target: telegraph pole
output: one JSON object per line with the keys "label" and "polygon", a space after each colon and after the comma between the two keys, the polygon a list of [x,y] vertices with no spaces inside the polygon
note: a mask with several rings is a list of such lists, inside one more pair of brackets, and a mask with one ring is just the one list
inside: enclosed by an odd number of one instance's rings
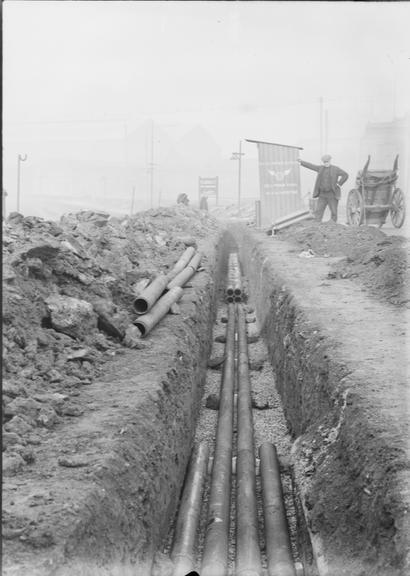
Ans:
{"label": "telegraph pole", "polygon": [[327,153],[328,153],[328,134],[329,130],[328,115],[328,111],[326,108],[325,112],[324,123],[324,152]]}
{"label": "telegraph pole", "polygon": [[321,157],[324,153],[323,144],[323,97],[319,97],[319,113],[320,117],[319,120],[320,140],[320,155]]}
{"label": "telegraph pole", "polygon": [[135,194],[135,186],[136,185],[132,186],[132,193],[131,210],[131,216],[132,216],[134,212]]}
{"label": "telegraph pole", "polygon": [[20,212],[20,166],[21,162],[23,162],[27,160],[27,154],[22,155],[18,154],[17,165],[17,212]]}
{"label": "telegraph pole", "polygon": [[153,201],[154,179],[154,166],[155,168],[154,159],[154,123],[152,119],[151,122],[151,142],[150,161],[148,165],[148,171],[150,175],[150,207],[153,208]]}
{"label": "telegraph pole", "polygon": [[238,209],[240,209],[241,197],[241,158],[244,154],[242,151],[242,142],[240,139],[239,144],[239,152],[233,152],[231,158],[231,160],[238,160]]}

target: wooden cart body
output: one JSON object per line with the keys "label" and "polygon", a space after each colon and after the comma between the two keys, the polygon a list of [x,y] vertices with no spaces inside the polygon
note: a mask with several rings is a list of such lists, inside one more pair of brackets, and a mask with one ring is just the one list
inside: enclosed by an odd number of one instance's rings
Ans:
{"label": "wooden cart body", "polygon": [[382,170],[372,171],[368,170],[370,162],[370,155],[362,171],[359,171],[356,178],[356,187],[349,192],[346,208],[347,219],[347,223],[351,225],[368,225],[375,224],[381,227],[386,221],[388,215],[390,214],[392,223],[396,228],[400,228],[403,224],[405,219],[405,205],[404,196],[401,190],[395,186],[398,176],[398,156],[396,156],[392,170]]}

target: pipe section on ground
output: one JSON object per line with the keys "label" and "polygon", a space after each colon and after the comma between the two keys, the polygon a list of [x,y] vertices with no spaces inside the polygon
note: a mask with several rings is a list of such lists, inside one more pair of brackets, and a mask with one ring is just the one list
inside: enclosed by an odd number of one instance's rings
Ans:
{"label": "pipe section on ground", "polygon": [[182,286],[195,274],[200,263],[201,262],[202,254],[198,252],[194,255],[189,263],[185,269],[180,272],[168,283],[167,288],[169,290],[176,286]]}
{"label": "pipe section on ground", "polygon": [[258,523],[256,493],[256,462],[254,448],[253,419],[252,412],[251,389],[249,375],[249,362],[245,314],[242,306],[238,306],[237,311],[238,345],[238,386],[237,417],[237,461],[236,465],[237,483],[237,503],[236,507],[237,517],[236,548],[236,576],[261,576],[262,572],[261,556],[258,540]]}
{"label": "pipe section on ground", "polygon": [[146,314],[151,308],[155,303],[162,295],[166,289],[168,282],[167,276],[163,274],[159,274],[141,293],[134,301],[133,304],[135,310],[137,314]]}
{"label": "pipe section on ground", "polygon": [[195,247],[190,246],[185,250],[174,266],[171,270],[167,275],[168,281],[169,282],[189,264],[196,251]]}
{"label": "pipe section on ground", "polygon": [[222,379],[222,385],[215,445],[214,464],[213,464],[209,502],[208,518],[202,562],[201,576],[226,576],[228,567],[229,528],[230,522],[230,504],[232,452],[233,418],[235,367],[235,322],[236,312],[234,304],[228,304],[228,320],[226,334],[225,357]]}
{"label": "pipe section on ground", "polygon": [[279,465],[275,446],[268,441],[260,446],[259,450],[260,458],[260,470],[262,482],[262,494],[265,524],[265,537],[268,562],[268,572],[269,576],[296,576],[292,555],[288,526],[284,504]]}
{"label": "pipe section on ground", "polygon": [[194,549],[197,530],[200,516],[204,483],[207,471],[209,449],[206,442],[201,442],[197,450],[193,452],[189,466],[185,482],[176,525],[174,540],[171,553],[171,558],[174,564],[173,576],[184,576],[195,569],[195,553]]}
{"label": "pipe section on ground", "polygon": [[172,305],[179,300],[184,290],[179,286],[173,288],[163,296],[161,297],[147,314],[140,316],[134,321],[134,325],[139,329],[142,337],[146,336],[152,329],[167,313]]}

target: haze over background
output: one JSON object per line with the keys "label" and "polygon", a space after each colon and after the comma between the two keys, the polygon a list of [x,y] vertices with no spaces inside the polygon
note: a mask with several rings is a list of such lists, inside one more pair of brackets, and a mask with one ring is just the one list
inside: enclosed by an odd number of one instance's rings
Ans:
{"label": "haze over background", "polygon": [[[199,176],[219,176],[221,201],[236,202],[238,163],[229,159],[244,138],[301,146],[303,159],[320,163],[320,111],[327,120],[327,130],[321,144],[350,175],[344,194],[352,187],[357,170],[362,168],[367,152],[360,143],[369,122],[389,122],[410,116],[410,4],[406,2],[169,2],[7,1],[3,2],[3,187],[7,190],[6,213],[17,208],[17,154],[28,156],[21,164],[21,213],[56,218],[66,211],[88,208],[130,213],[134,189],[134,211],[174,203],[178,192],[187,192],[192,202],[197,201]],[[244,142],[242,198],[257,198],[259,187],[256,145]],[[312,176],[302,171],[303,194],[312,189]],[[152,182],[149,163],[154,162]]]}

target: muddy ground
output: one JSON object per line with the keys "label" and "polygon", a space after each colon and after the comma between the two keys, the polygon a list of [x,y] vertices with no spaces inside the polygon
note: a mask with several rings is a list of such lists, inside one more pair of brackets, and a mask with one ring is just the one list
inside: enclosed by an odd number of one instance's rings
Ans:
{"label": "muddy ground", "polygon": [[[27,566],[35,557],[42,558],[33,574],[49,574],[51,569],[43,564],[43,553],[59,546],[66,535],[54,526],[55,510],[66,504],[64,511],[65,519],[76,512],[78,487],[87,488],[89,464],[98,465],[97,454],[87,449],[88,440],[94,440],[95,431],[86,424],[95,417],[112,422],[114,408],[116,423],[128,415],[127,394],[139,394],[131,388],[115,402],[115,392],[108,396],[104,387],[87,392],[87,387],[107,373],[127,371],[131,363],[141,357],[152,372],[161,367],[157,346],[150,350],[162,329],[142,340],[134,332],[132,302],[144,281],[169,270],[188,245],[203,243],[218,236],[220,224],[208,214],[182,206],[172,208],[153,210],[122,219],[114,218],[105,213],[85,212],[63,216],[58,223],[12,213],[3,226],[3,533],[8,574],[19,574],[19,564]],[[410,243],[401,237],[388,237],[379,229],[367,227],[354,228],[328,223],[307,222],[280,232],[275,239],[289,243],[300,258],[329,257],[330,267],[327,282],[343,279],[359,287],[365,299],[378,301],[387,310],[404,310],[410,306],[408,256]],[[67,429],[74,439],[78,430],[82,430],[79,443],[67,442]],[[351,314],[350,302],[343,292],[345,314]],[[183,330],[184,315],[178,314],[178,330]],[[163,337],[172,340],[172,325]],[[317,285],[323,285],[323,277],[317,276]],[[161,345],[165,351],[168,345],[165,339]]]}

